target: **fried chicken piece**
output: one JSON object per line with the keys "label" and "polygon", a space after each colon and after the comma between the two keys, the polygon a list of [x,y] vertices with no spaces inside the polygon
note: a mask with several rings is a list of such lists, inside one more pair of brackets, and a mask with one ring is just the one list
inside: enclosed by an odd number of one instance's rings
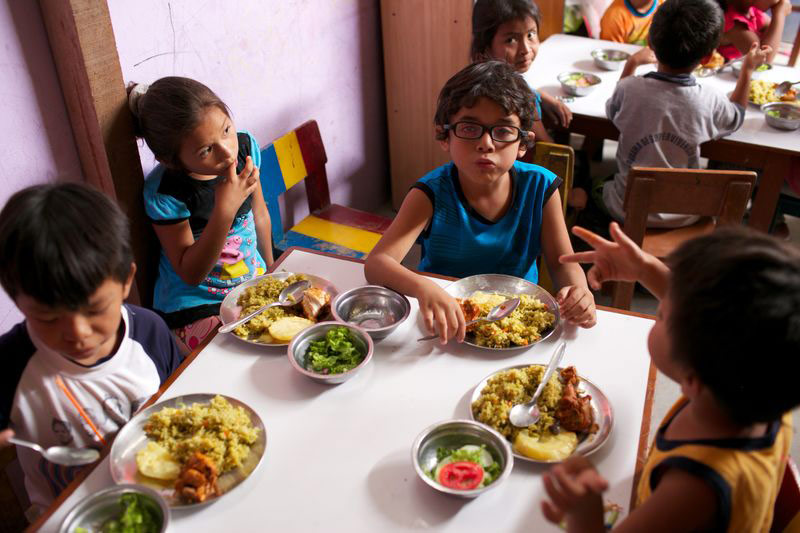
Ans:
{"label": "fried chicken piece", "polygon": [[[474,304],[471,300],[467,299],[455,299],[461,308],[465,318],[465,321],[468,322],[476,319],[480,316],[481,312],[480,308]],[[467,328],[468,331],[474,329],[475,325],[474,325]]]}
{"label": "fried chicken piece", "polygon": [[595,431],[597,427],[594,423],[594,415],[590,404],[591,396],[587,395],[580,397],[577,395],[576,388],[578,384],[577,374],[574,367],[571,366],[561,371],[561,378],[564,383],[562,397],[559,401],[555,416],[559,422],[561,427],[569,431],[582,432],[590,432]]}
{"label": "fried chicken piece", "polygon": [[183,500],[191,502],[202,502],[211,497],[218,496],[220,492],[217,484],[218,474],[217,468],[209,458],[200,452],[195,452],[185,463],[175,484],[175,491]]}
{"label": "fried chicken piece", "polygon": [[315,287],[311,287],[304,292],[304,297],[301,303],[305,317],[315,322],[323,310],[327,309],[330,303],[330,295],[325,291]]}

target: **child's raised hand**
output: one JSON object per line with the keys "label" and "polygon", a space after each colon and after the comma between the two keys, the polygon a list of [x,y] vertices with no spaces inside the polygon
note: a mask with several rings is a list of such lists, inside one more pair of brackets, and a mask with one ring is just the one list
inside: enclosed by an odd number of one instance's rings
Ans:
{"label": "child's raised hand", "polygon": [[562,263],[594,263],[587,274],[587,280],[593,289],[599,290],[603,282],[612,280],[627,281],[635,281],[639,279],[642,268],[646,260],[645,253],[624,233],[616,222],[611,222],[610,231],[613,242],[607,240],[590,231],[577,226],[573,227],[573,233],[593,247],[593,251],[581,252],[563,255],[558,259]]}
{"label": "child's raised hand", "polygon": [[465,319],[463,313],[457,301],[440,287],[432,282],[428,282],[417,294],[420,312],[423,317],[426,328],[433,334],[438,334],[441,344],[445,344],[454,336],[458,342],[463,342],[465,335]]}
{"label": "child's raised hand", "polygon": [[226,177],[216,188],[215,197],[215,203],[228,212],[234,214],[238,211],[244,201],[253,193],[257,186],[260,175],[259,169],[254,164],[251,157],[248,156],[243,170],[238,174],[236,172],[236,162],[228,167]]}
{"label": "child's raised hand", "polygon": [[751,44],[750,49],[744,58],[742,70],[751,73],[759,66],[768,61],[768,57],[772,52],[772,48],[768,45],[761,45],[755,42]]}
{"label": "child's raised hand", "polygon": [[596,311],[594,298],[591,292],[585,287],[581,286],[572,285],[561,288],[556,295],[556,300],[559,306],[560,315],[568,322],[586,328],[590,328],[596,324]]}
{"label": "child's raised hand", "polygon": [[628,61],[632,61],[637,66],[656,63],[658,61],[653,50],[648,46],[646,46],[631,55]]}
{"label": "child's raised hand", "polygon": [[608,483],[597,471],[588,459],[582,456],[573,456],[561,464],[554,467],[543,475],[543,483],[549,499],[542,502],[542,510],[546,519],[558,525],[566,516],[568,530],[592,530],[603,529],[603,506],[601,494],[608,488]]}

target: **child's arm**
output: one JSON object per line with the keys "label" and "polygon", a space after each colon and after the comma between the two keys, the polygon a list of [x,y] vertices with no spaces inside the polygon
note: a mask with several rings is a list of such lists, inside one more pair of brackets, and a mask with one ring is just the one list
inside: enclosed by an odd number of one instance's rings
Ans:
{"label": "child's arm", "polygon": [[657,59],[653,51],[650,47],[646,46],[641,49],[630,56],[626,62],[619,79],[623,79],[634,74],[637,68],[642,65],[657,63]]}
{"label": "child's arm", "polygon": [[396,217],[367,258],[365,265],[365,276],[370,283],[384,285],[404,294],[417,298],[427,329],[433,333],[438,333],[443,344],[454,336],[460,343],[465,337],[465,319],[458,303],[440,287],[430,280],[404,267],[401,262],[419,235],[425,228],[431,219],[433,212],[433,206],[425,193],[417,189],[412,189],[406,197]]}
{"label": "child's arm", "polygon": [[252,159],[248,156],[246,164],[241,173],[237,175],[234,164],[229,167],[227,178],[218,185],[215,192],[215,205],[211,216],[206,227],[199,238],[195,241],[188,221],[167,225],[154,224],[153,226],[166,255],[176,272],[184,282],[190,285],[198,285],[205,279],[216,263],[236,214],[238,210],[247,197],[252,194],[258,185],[258,168],[254,167]]}
{"label": "child's arm", "polygon": [[773,15],[768,24],[761,35],[750,30],[741,22],[735,22],[732,29],[724,33],[725,42],[732,44],[744,55],[748,53],[753,43],[761,45],[765,45],[770,46],[771,50],[766,59],[768,63],[772,62],[780,44],[781,38],[786,17],[791,13],[792,6],[790,0],[776,0],[770,6]]}
{"label": "child's arm", "polygon": [[740,74],[735,87],[730,96],[731,101],[740,105],[746,108],[748,99],[750,82],[754,69],[766,61],[772,51],[770,47],[765,45],[759,47],[758,43],[754,42],[744,57]]}
{"label": "child's arm", "polygon": [[534,120],[531,130],[534,134],[534,139],[538,141],[547,142],[553,142],[553,140],[548,133],[545,128],[542,120]]}
{"label": "child's arm", "polygon": [[572,119],[572,114],[570,109],[562,100],[555,97],[542,90],[538,90],[542,100],[542,107],[555,114],[558,123],[564,128],[568,127]]}
{"label": "child's arm", "polygon": [[[677,532],[713,529],[718,504],[716,493],[710,485],[700,478],[680,469],[671,468],[666,470],[649,499],[631,513],[614,531],[620,533],[645,531],[652,532]],[[545,489],[550,499],[542,502],[542,511],[546,518],[552,522],[558,523],[566,517],[567,532],[604,532],[602,494],[608,485],[585,457],[576,456],[553,468],[543,476]]]}
{"label": "child's arm", "polygon": [[645,252],[626,235],[615,221],[610,226],[610,232],[613,242],[607,240],[586,229],[577,226],[573,228],[573,233],[593,247],[593,251],[573,253],[559,257],[561,263],[594,263],[586,275],[591,288],[599,290],[603,282],[616,280],[621,281],[639,281],[659,299],[665,295],[670,275],[668,267],[654,256]]}
{"label": "child's arm", "polygon": [[257,178],[257,185],[252,195],[251,204],[255,221],[256,233],[258,241],[258,250],[268,267],[272,265],[274,261],[272,246],[271,221],[269,213],[263,196],[260,178]]}
{"label": "child's arm", "polygon": [[561,316],[569,322],[584,327],[592,327],[596,322],[596,312],[594,298],[588,287],[587,280],[581,267],[577,264],[560,262],[559,258],[565,254],[569,254],[573,252],[563,215],[559,191],[557,189],[548,200],[544,207],[541,233],[542,249],[546,263],[555,283],[561,289],[555,294]]}

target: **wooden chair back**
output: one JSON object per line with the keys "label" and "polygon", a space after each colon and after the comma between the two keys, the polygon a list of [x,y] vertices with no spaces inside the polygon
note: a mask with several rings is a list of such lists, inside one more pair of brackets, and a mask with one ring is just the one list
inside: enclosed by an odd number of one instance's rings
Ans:
{"label": "wooden chair back", "polygon": [[790,456],[787,461],[782,481],[775,503],[773,515],[773,522],[769,533],[800,533],[800,472]]}
{"label": "wooden chair back", "polygon": [[[740,171],[633,167],[629,173],[624,204],[625,216],[624,231],[637,245],[642,246],[645,240],[648,215],[652,213],[668,213],[712,217],[721,225],[741,223],[756,180],[756,174],[751,171]],[[629,310],[635,284],[628,282],[616,282],[613,292],[612,306]],[[713,230],[713,225],[700,221],[694,233],[685,228],[678,228],[683,241],[673,240],[673,246],[700,234]],[[665,230],[656,230],[656,234],[663,238]]]}

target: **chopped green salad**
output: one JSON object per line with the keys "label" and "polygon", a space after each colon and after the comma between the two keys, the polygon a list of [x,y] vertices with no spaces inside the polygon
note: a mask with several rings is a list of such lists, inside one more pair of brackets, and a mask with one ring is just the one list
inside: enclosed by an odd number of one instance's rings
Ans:
{"label": "chopped green salad", "polygon": [[492,456],[485,445],[466,445],[457,449],[437,448],[437,465],[426,473],[431,479],[444,486],[461,490],[470,490],[487,486],[497,479],[502,470],[500,465]]}
{"label": "chopped green salad", "polygon": [[350,330],[345,327],[336,327],[327,332],[324,339],[311,342],[305,358],[307,369],[322,374],[337,374],[346,372],[358,366],[365,359],[365,353],[356,345],[355,338]]}
{"label": "chopped green salad", "polygon": [[[119,503],[123,509],[122,514],[118,517],[105,522],[98,531],[105,533],[158,533],[161,529],[161,524],[158,515],[147,502],[146,498],[140,494],[132,493],[127,493],[120,496]],[[75,533],[89,533],[90,530],[82,527],[75,528]]]}

